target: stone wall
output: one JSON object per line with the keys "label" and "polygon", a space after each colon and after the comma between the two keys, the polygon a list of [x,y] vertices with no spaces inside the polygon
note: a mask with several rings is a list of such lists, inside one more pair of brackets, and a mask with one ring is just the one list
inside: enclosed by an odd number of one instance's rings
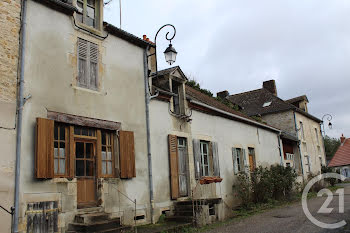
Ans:
{"label": "stone wall", "polygon": [[18,54],[19,40],[20,18],[20,10],[21,12],[20,0],[2,0],[0,3],[0,26],[1,30],[0,37],[0,72],[1,76],[0,83],[0,101],[10,102],[14,102],[16,99],[16,86],[17,74]]}

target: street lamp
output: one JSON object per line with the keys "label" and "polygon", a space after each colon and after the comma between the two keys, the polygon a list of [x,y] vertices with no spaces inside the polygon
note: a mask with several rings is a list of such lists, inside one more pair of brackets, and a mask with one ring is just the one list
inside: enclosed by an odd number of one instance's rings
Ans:
{"label": "street lamp", "polygon": [[166,24],[161,27],[160,27],[155,36],[154,42],[155,46],[155,52],[147,56],[149,57],[154,55],[155,57],[155,63],[156,75],[154,76],[158,77],[157,57],[157,37],[159,33],[163,28],[167,27],[171,27],[173,30],[173,34],[170,38],[169,35],[169,30],[166,34],[165,38],[169,41],[169,45],[164,52],[166,62],[171,65],[176,61],[177,52],[173,46],[172,46],[171,42],[175,36],[176,34],[176,28],[171,24]]}
{"label": "street lamp", "polygon": [[326,116],[326,120],[327,119],[329,123],[328,124],[329,129],[332,129],[332,125],[333,126],[331,122],[332,118],[333,117],[329,114],[325,114],[322,118],[323,132],[325,138],[326,134],[325,136],[325,130],[324,119]]}

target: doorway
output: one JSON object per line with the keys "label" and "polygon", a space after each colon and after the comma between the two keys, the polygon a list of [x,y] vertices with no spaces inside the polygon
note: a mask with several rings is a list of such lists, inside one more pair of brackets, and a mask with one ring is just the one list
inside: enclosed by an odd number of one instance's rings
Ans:
{"label": "doorway", "polygon": [[85,208],[92,207],[97,205],[96,174],[96,141],[87,139],[76,138],[74,143],[75,159],[75,175],[77,179],[77,200],[78,208]]}

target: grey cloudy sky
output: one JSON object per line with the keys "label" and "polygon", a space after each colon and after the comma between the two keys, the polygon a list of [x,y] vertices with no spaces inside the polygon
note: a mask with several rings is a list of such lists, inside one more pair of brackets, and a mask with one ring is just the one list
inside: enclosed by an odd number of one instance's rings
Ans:
{"label": "grey cloudy sky", "polygon": [[[279,97],[286,99],[305,94],[309,97],[309,112],[320,118],[326,113],[330,113],[333,117],[333,130],[326,129],[327,134],[334,137],[339,137],[341,133],[350,138],[350,4],[349,0],[200,0],[122,0],[122,29],[141,37],[145,33],[152,41],[159,27],[167,23],[174,24],[178,32],[172,44],[178,52],[178,57],[175,64],[180,66],[185,73],[199,81],[202,87],[209,89],[214,93],[223,90],[227,90],[232,94],[260,88],[264,80],[272,79],[276,80]],[[113,0],[105,9],[105,21],[119,26],[119,0]],[[159,52],[163,52],[167,45],[164,32],[158,36],[157,44]],[[158,53],[159,69],[168,67],[164,61],[163,54]]]}

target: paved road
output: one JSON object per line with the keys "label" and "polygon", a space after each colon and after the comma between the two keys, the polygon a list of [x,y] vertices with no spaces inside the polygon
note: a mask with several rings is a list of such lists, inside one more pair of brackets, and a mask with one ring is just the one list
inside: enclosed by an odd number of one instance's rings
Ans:
{"label": "paved road", "polygon": [[345,186],[344,207],[345,210],[343,214],[339,214],[338,204],[339,202],[339,196],[335,195],[329,207],[333,207],[335,209],[329,214],[318,214],[317,212],[324,202],[327,197],[318,197],[307,201],[310,211],[315,218],[326,223],[335,223],[344,220],[348,223],[346,226],[340,229],[333,230],[323,229],[315,225],[307,219],[302,209],[301,203],[297,203],[289,206],[275,209],[244,219],[231,222],[225,225],[206,232],[209,233],[286,233],[323,233],[327,232],[336,233],[350,233],[350,185]]}

